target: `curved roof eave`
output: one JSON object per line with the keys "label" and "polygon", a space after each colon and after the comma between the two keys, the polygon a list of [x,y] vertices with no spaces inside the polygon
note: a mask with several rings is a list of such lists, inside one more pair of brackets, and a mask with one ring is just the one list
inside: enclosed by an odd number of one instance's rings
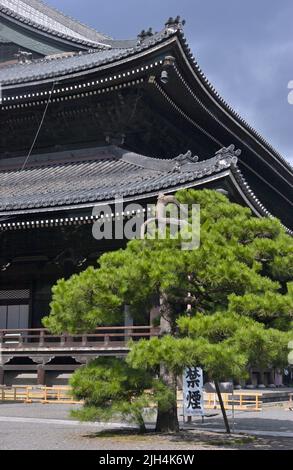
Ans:
{"label": "curved roof eave", "polygon": [[3,91],[13,88],[22,87],[26,82],[26,86],[33,86],[47,83],[51,83],[53,79],[60,82],[73,77],[79,77],[113,68],[125,63],[133,62],[142,57],[149,56],[166,47],[177,45],[179,53],[195,80],[205,94],[208,100],[211,100],[218,109],[261,147],[266,152],[285,168],[293,176],[293,169],[289,162],[268,142],[251,126],[222,98],[209,81],[200,67],[188,46],[187,41],[181,28],[175,31],[165,30],[146,41],[133,48],[124,50],[117,50],[117,55],[113,54],[113,57],[101,61],[101,63],[93,63],[87,67],[76,65],[76,67],[64,72],[60,75],[46,76],[46,74],[38,79],[33,81],[22,81],[18,84],[14,82],[10,84],[3,84]]}
{"label": "curved roof eave", "polygon": [[24,170],[14,165],[0,171],[1,186],[0,197],[0,215],[10,215],[14,213],[38,213],[42,211],[59,210],[63,208],[69,208],[94,205],[113,200],[116,196],[144,198],[162,191],[171,191],[183,187],[191,187],[199,181],[212,181],[227,173],[232,166],[237,164],[237,152],[232,144],[229,148],[222,149],[214,156],[204,161],[198,161],[198,157],[193,157],[190,151],[168,160],[164,160],[148,157],[113,146],[91,149],[85,153],[76,150],[76,161],[68,160],[62,152],[49,162],[42,154]]}
{"label": "curved roof eave", "polygon": [[29,31],[40,34],[55,41],[69,44],[73,44],[75,47],[79,46],[82,48],[90,47],[94,48],[103,47],[107,47],[107,40],[105,37],[105,42],[101,40],[99,42],[91,40],[78,34],[77,35],[73,34],[59,32],[48,26],[48,27],[43,26],[32,20],[28,20],[15,12],[13,12],[1,5],[0,6],[0,16],[9,21],[16,24],[21,27]]}
{"label": "curved roof eave", "polygon": [[[270,212],[267,209],[261,202],[256,195],[251,189],[249,185],[242,174],[237,165],[231,168],[229,176],[231,180],[233,185],[241,197],[244,202],[252,211],[256,216],[261,217],[267,217],[276,219],[276,217]],[[290,236],[293,236],[293,231],[286,226],[280,222],[281,225],[286,231]]]}
{"label": "curved roof eave", "polygon": [[[19,64],[9,66],[2,69],[3,73],[5,70],[15,70],[15,78],[9,79],[1,78],[1,68],[0,71],[0,79],[3,91],[14,90],[17,88],[38,86],[53,82],[51,81],[60,82],[74,78],[80,78],[89,74],[98,73],[107,69],[115,69],[117,66],[133,62],[145,56],[150,56],[162,48],[162,49],[176,41],[176,35],[174,32],[169,34],[163,33],[150,40],[139,44],[134,47],[124,49],[118,47],[109,51],[93,51],[75,56],[76,64],[70,67],[70,62],[68,58],[58,59],[58,64],[62,61],[68,65],[68,68],[65,67],[60,73],[57,68],[56,73],[49,73],[45,70],[46,64],[56,59],[41,59],[29,64],[21,64],[21,70],[23,71],[25,66],[33,70],[33,64],[44,64],[44,73],[40,75],[36,78],[32,75],[25,78],[16,72]],[[82,62],[80,65],[78,57],[85,57],[86,54],[93,59],[85,66]],[[105,59],[102,56],[104,52],[109,52],[109,54]]]}
{"label": "curved roof eave", "polygon": [[111,39],[111,37],[76,19],[61,11],[57,8],[47,4],[45,0],[25,0],[25,3],[39,11],[44,14],[56,20],[62,24],[68,27],[74,31],[84,35],[90,39],[98,40],[105,39]]}
{"label": "curved roof eave", "polygon": [[287,160],[254,128],[248,124],[246,120],[239,115],[221,96],[210,82],[201,68],[188,45],[186,38],[182,30],[179,30],[177,37],[178,38],[177,43],[181,51],[182,56],[185,60],[186,63],[197,82],[206,94],[208,98],[212,100],[214,104],[232,120],[243,130],[268,152],[288,169],[293,176],[293,168]]}

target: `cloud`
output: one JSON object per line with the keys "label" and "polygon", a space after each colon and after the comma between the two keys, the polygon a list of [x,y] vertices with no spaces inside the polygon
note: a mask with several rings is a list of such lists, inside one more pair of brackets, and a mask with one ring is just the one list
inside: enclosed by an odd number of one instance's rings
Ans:
{"label": "cloud", "polygon": [[265,0],[238,2],[234,0],[204,0],[180,0],[172,0],[140,2],[136,0],[108,1],[83,0],[81,9],[80,0],[47,0],[53,5],[101,31],[118,38],[127,38],[136,37],[140,30],[152,26],[157,30],[161,29],[166,19],[170,16],[180,14],[187,20],[186,33],[191,47],[203,70],[223,98],[289,160],[293,161],[293,106],[288,104],[288,82],[293,79],[293,40],[292,25],[293,7],[292,0],[284,0],[278,3]]}

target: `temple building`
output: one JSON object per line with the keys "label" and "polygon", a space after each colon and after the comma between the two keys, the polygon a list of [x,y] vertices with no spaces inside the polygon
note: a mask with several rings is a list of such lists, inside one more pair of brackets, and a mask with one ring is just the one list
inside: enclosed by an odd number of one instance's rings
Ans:
{"label": "temple building", "polygon": [[[49,383],[69,373],[90,358],[103,354],[124,354],[127,350],[124,339],[134,332],[144,337],[156,333],[152,328],[126,323],[127,330],[103,329],[94,336],[52,338],[42,328],[41,318],[48,314],[52,287],[58,279],[69,276],[94,264],[102,253],[126,245],[124,240],[95,240],[92,235],[92,226],[96,219],[92,208],[106,203],[112,208],[108,218],[128,218],[131,214],[115,212],[114,202],[116,197],[123,198],[125,204],[138,203],[144,208],[140,216],[145,217],[147,205],[157,200],[159,193],[172,194],[183,188],[213,188],[227,193],[231,200],[247,206],[259,217],[277,216],[290,234],[293,229],[293,171],[288,162],[255,130],[238,115],[219,95],[201,70],[188,45],[183,30],[184,22],[179,18],[169,18],[160,32],[141,31],[135,39],[116,40],[70,18],[39,0],[0,0],[0,81],[1,87],[0,196],[0,339],[3,354],[0,363],[0,384],[30,380],[34,383]],[[268,377],[266,381],[270,384],[274,378]],[[264,382],[255,375],[254,380]]]}

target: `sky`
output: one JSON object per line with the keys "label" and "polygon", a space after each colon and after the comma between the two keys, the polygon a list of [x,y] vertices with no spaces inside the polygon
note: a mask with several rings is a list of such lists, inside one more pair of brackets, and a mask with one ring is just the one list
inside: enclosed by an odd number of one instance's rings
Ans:
{"label": "sky", "polygon": [[118,39],[134,39],[141,30],[151,27],[156,31],[161,30],[168,17],[180,15],[186,20],[185,33],[194,55],[207,77],[223,98],[285,157],[293,164],[293,90],[291,106],[288,101],[290,80],[293,89],[293,0],[283,0],[279,2],[271,0],[158,0],[46,0],[49,4],[106,34]]}

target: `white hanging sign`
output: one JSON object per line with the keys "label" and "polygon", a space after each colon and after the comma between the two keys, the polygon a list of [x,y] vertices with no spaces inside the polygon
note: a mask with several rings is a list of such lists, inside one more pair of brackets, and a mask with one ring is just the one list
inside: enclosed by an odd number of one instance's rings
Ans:
{"label": "white hanging sign", "polygon": [[204,414],[203,376],[203,370],[199,367],[189,367],[184,370],[183,377],[183,412],[184,416],[203,416]]}

